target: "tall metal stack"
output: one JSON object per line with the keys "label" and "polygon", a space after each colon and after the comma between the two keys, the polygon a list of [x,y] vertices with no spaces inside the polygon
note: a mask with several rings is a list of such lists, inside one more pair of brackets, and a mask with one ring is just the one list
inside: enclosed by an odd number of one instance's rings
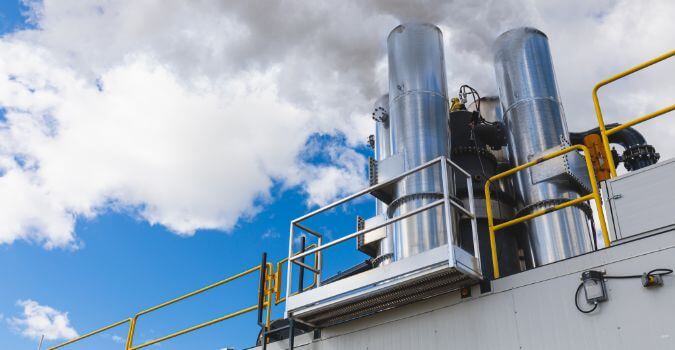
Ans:
{"label": "tall metal stack", "polygon": [[[506,32],[497,38],[494,47],[494,62],[501,104],[507,129],[508,152],[512,165],[517,166],[532,161],[558,147],[569,145],[569,134],[558,92],[548,41],[545,34],[534,28],[518,28]],[[592,240],[589,225],[589,209],[585,206],[577,206],[547,214],[526,223],[528,248],[526,254],[531,265],[536,266],[553,262],[592,251]],[[520,210],[519,215],[523,215],[539,209],[549,208],[563,201],[579,197],[579,193],[582,189],[569,168],[556,163],[552,165],[546,162],[516,174],[515,188]]]}
{"label": "tall metal stack", "polygon": [[[449,156],[448,99],[442,34],[439,28],[430,24],[401,24],[393,30],[388,37],[389,97],[392,156],[401,157],[406,169],[410,169],[443,155]],[[393,224],[394,252],[395,260],[399,260],[448,243],[444,227],[444,221],[441,207],[432,209]],[[440,168],[436,166],[422,171],[403,179],[396,185],[394,199],[388,209],[388,217],[394,217],[411,211],[441,198],[443,194]]]}

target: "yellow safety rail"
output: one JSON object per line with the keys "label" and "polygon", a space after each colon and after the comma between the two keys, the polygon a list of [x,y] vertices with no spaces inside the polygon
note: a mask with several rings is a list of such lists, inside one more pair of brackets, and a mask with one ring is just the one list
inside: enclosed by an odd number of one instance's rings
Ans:
{"label": "yellow safety rail", "polygon": [[[288,258],[285,258],[277,262],[276,267],[274,286],[275,302],[275,306],[286,301],[286,297],[281,297],[281,290],[282,280],[283,266],[288,260]],[[317,286],[318,278],[318,274],[313,274],[313,279],[311,285],[301,291],[296,291],[293,295],[303,292],[303,291],[315,288]],[[314,253],[314,268],[318,268],[319,261],[319,255]],[[317,244],[311,244],[304,249],[307,250],[317,247]]]}
{"label": "yellow safety rail", "polygon": [[[47,350],[55,350],[80,341],[113,328],[129,323],[129,328],[124,350],[138,350],[217,323],[248,313],[257,309],[258,305],[253,305],[228,314],[206,322],[195,325],[156,339],[150,340],[138,345],[133,345],[133,341],[137,322],[139,317],[205,292],[261,270],[261,265],[257,265],[249,269],[227,278],[184,295],[160,304],[137,313],[133,317],[125,319],[93,331],[86,334],[49,348]],[[274,268],[275,265],[267,262],[264,277],[265,281],[264,300],[263,305],[266,310],[266,314],[265,327],[269,327],[271,319],[272,305],[277,305],[285,301],[285,298],[281,298],[280,288],[281,284],[283,269],[283,264],[287,261],[287,257],[276,263],[276,271]],[[318,277],[314,275],[313,283],[306,289],[310,289],[317,285]],[[315,255],[314,267],[317,267],[318,261],[318,255]],[[317,244],[313,244],[306,247],[305,250],[314,248]]]}
{"label": "yellow safety rail", "polygon": [[[256,310],[258,305],[250,306],[231,313],[206,322],[198,324],[156,339],[150,340],[142,344],[134,346],[133,341],[137,321],[139,317],[189,298],[253,273],[261,269],[261,265],[257,265],[245,271],[189,293],[140,312],[133,317],[117,322],[68,341],[49,348],[48,350],[54,350],[77,342],[126,323],[130,322],[125,348],[127,350],[136,350],[200,329],[249,312]],[[267,262],[266,267],[266,281],[265,300],[265,307],[267,307],[268,321],[269,326],[269,316],[271,309],[271,295],[273,288],[271,288],[273,264]]]}
{"label": "yellow safety rail", "polygon": [[608,136],[627,128],[672,111],[675,110],[675,104],[669,106],[645,115],[611,129],[606,130],[598,97],[598,90],[602,87],[611,83],[671,57],[675,55],[675,50],[667,53],[629,69],[608,79],[602,81],[595,86],[592,93],[595,111],[605,152],[605,157],[612,177],[617,176],[616,167],[614,162],[609,144]]}
{"label": "yellow safety rail", "polygon": [[47,350],[59,349],[60,348],[82,340],[103,332],[116,327],[124,324],[131,321],[131,318],[128,318],[98,329],[68,341],[52,347]]}
{"label": "yellow safety rail", "polygon": [[[491,250],[493,269],[495,278],[499,278],[500,274],[495,236],[495,231],[500,230],[549,213],[556,211],[590,200],[594,200],[599,218],[604,243],[607,248],[610,243],[600,196],[588,148],[582,145],[574,145],[554,152],[532,161],[491,177],[487,181],[485,185],[486,208],[487,212]],[[584,155],[590,181],[592,189],[592,193],[565,202],[557,205],[528,214],[494,226],[490,192],[490,185],[491,183],[520,171],[556,157],[563,155],[573,151],[582,151]]]}
{"label": "yellow safety rail", "polygon": [[[147,341],[139,345],[134,346],[133,342],[136,324],[139,317],[199,294],[253,273],[261,269],[263,265],[257,265],[245,271],[205,287],[137,313],[132,319],[126,345],[126,350],[137,350],[197,330],[258,309],[258,305],[253,305],[209,321],[195,325],[162,337]],[[273,267],[271,263],[267,263],[266,266],[265,276],[271,275]],[[268,308],[268,315],[270,304],[268,299],[265,304]],[[265,294],[267,298],[269,291],[269,287]]]}

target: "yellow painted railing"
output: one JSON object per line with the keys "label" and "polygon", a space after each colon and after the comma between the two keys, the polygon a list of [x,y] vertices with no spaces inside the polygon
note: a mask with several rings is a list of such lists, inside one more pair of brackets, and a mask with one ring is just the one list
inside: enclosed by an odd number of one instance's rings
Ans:
{"label": "yellow painted railing", "polygon": [[[281,288],[282,282],[283,266],[288,260],[288,258],[285,258],[277,262],[276,267],[274,287],[275,301],[275,306],[286,301],[286,297],[281,297]],[[301,291],[298,291],[292,294],[294,295],[300,293],[306,290],[312,289],[316,287],[318,282],[319,274],[313,274],[312,273],[313,277],[311,285]],[[314,268],[319,268],[319,254],[314,254]],[[316,248],[318,244],[311,244],[304,249],[306,250]]]}
{"label": "yellow painted railing", "polygon": [[[135,350],[147,347],[190,332],[218,323],[223,321],[258,309],[258,305],[253,305],[228,314],[209,321],[198,324],[156,339],[149,340],[139,345],[134,346],[133,343],[136,325],[137,321],[139,317],[163,308],[199,294],[243,277],[258,271],[262,268],[262,265],[257,265],[245,271],[192,292],[163,303],[137,313],[132,319],[130,325],[129,334],[127,338],[126,350]],[[266,266],[265,276],[271,274],[273,268],[271,263],[267,263]],[[271,306],[269,300],[265,305]],[[270,293],[269,288],[264,295]]]}
{"label": "yellow painted railing", "polygon": [[[217,318],[175,332],[155,339],[150,340],[138,345],[133,344],[137,321],[142,316],[205,292],[261,270],[262,263],[249,269],[189,293],[139,312],[132,317],[114,323],[52,347],[47,350],[55,350],[83,340],[116,327],[129,323],[129,327],[124,350],[138,350],[197,330],[250,312],[258,309],[258,304],[249,306]],[[280,289],[283,271],[283,264],[287,261],[287,257],[280,261],[275,264],[265,263],[264,280],[264,298],[263,305],[266,311],[265,327],[269,327],[272,313],[272,306],[284,302],[286,298],[281,298]],[[318,283],[316,274],[312,283],[307,289],[313,288]],[[318,263],[318,255],[315,254],[314,268]],[[310,249],[317,246],[313,243],[304,249]]]}
{"label": "yellow painted railing", "polygon": [[126,323],[131,321],[131,317],[114,323],[98,329],[68,341],[52,347],[47,350],[52,350],[61,348],[66,346],[80,341],[113,328],[120,326]]}
{"label": "yellow painted railing", "polygon": [[602,140],[607,164],[608,164],[611,176],[613,177],[617,176],[616,169],[609,144],[608,136],[627,128],[675,110],[675,104],[669,106],[624,123],[617,127],[606,130],[605,123],[603,118],[598,96],[598,90],[602,87],[625,77],[657,63],[665,60],[675,55],[675,50],[667,53],[636,66],[627,70],[608,79],[602,81],[595,86],[592,93],[594,106]]}
{"label": "yellow painted railing", "polygon": [[[590,200],[594,200],[602,232],[602,236],[606,248],[610,243],[598,187],[588,148],[582,145],[574,145],[569,147],[556,151],[537,159],[504,172],[496,175],[488,179],[485,185],[485,199],[488,220],[489,232],[493,269],[495,278],[499,278],[500,274],[495,235],[495,231],[500,230],[549,213],[556,211]],[[573,151],[582,151],[584,155],[592,190],[591,193],[542,210],[537,211],[494,226],[490,192],[490,184],[498,180],[533,166]]]}

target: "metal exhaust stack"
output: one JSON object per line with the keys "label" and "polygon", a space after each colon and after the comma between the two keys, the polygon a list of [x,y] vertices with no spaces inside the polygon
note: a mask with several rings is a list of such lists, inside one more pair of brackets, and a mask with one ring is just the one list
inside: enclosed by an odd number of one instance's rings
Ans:
{"label": "metal exhaust stack", "polygon": [[[443,155],[449,157],[448,98],[442,35],[439,28],[431,24],[414,24],[401,24],[391,32],[388,38],[388,45],[391,145],[393,157],[401,157],[405,168],[410,169]],[[393,225],[392,230],[394,241],[394,259],[400,260],[442,245],[447,244],[442,211],[439,207],[408,218]],[[439,167],[433,167],[401,180],[396,187],[394,198],[388,209],[389,217],[399,216],[443,197],[441,174]],[[455,227],[454,221],[450,226]]]}
{"label": "metal exhaust stack", "polygon": [[[554,148],[569,145],[569,134],[557,88],[548,41],[545,34],[535,28],[517,28],[504,33],[497,38],[494,47],[494,62],[500,98],[508,135],[508,150],[512,165],[517,166],[533,160]],[[588,221],[590,209],[586,206],[567,208],[532,220],[527,223],[528,259],[531,265],[538,266],[592,251],[592,241]],[[580,186],[574,183],[575,175],[570,173],[570,169],[557,163],[544,163],[518,173],[515,179],[516,194],[520,210],[519,216],[535,210],[550,207],[562,201],[579,197]]]}
{"label": "metal exhaust stack", "polygon": [[[375,149],[375,158],[370,161],[370,187],[292,221],[290,230],[285,314],[305,323],[322,327],[344,322],[475,284],[483,278],[473,190],[469,191],[469,209],[463,207],[455,197],[454,174],[469,188],[473,188],[471,174],[449,160],[450,138],[448,120],[449,114],[441,29],[429,24],[404,24],[395,28],[388,37],[390,84],[389,99],[376,102],[373,118],[376,122],[377,138],[368,140]],[[294,254],[293,245],[295,234],[300,230],[315,235],[321,243],[321,234],[307,226],[307,221],[341,205],[368,194],[381,201],[376,207],[378,214],[386,210],[386,217],[380,214],[368,219],[358,218],[356,231],[316,247],[314,252],[319,252],[356,237],[357,249],[374,258],[376,267],[342,278],[324,279],[314,288],[294,293],[292,286],[294,265],[312,251]],[[471,219],[472,253],[458,241],[456,213],[461,212]],[[394,260],[384,259],[393,248]]]}

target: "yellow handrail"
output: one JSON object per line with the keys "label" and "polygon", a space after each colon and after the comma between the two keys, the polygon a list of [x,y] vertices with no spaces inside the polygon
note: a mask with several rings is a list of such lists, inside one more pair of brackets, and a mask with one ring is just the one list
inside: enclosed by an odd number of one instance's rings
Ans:
{"label": "yellow handrail", "polygon": [[[495,278],[499,278],[500,274],[495,236],[495,231],[521,223],[528,220],[590,200],[594,200],[602,232],[603,240],[606,248],[610,244],[608,232],[602,207],[601,199],[598,188],[588,148],[582,145],[575,145],[553,152],[542,157],[491,177],[486,182],[485,187],[486,207],[489,231],[493,269]],[[584,155],[592,190],[592,193],[569,201],[516,218],[498,225],[494,225],[490,193],[490,184],[493,182],[535,165],[570,152],[575,151],[582,151]]]}
{"label": "yellow handrail", "polygon": [[[260,270],[263,266],[257,265],[245,271],[192,292],[155,306],[137,313],[132,319],[126,345],[126,350],[136,350],[194,331],[210,325],[218,323],[236,316],[256,310],[258,305],[250,306],[212,320],[189,327],[162,337],[146,341],[142,344],[134,346],[133,341],[137,320],[141,316],[160,309],[173,304],[179,301],[186,299],[240,278]],[[272,271],[273,267],[271,263],[266,263],[266,271]],[[267,306],[268,301],[264,304]],[[267,299],[267,292],[265,296]],[[266,281],[267,284],[267,276]]]}
{"label": "yellow handrail", "polygon": [[[276,267],[275,280],[274,284],[275,302],[275,306],[285,301],[287,297],[281,297],[281,284],[282,278],[283,266],[288,260],[288,258],[285,258],[277,262]],[[312,289],[317,286],[318,278],[318,274],[313,274],[312,284],[302,291]],[[318,268],[318,263],[319,255],[315,254],[314,264],[313,268]],[[311,244],[306,247],[305,250],[313,249],[313,248],[317,247],[317,244]],[[303,292],[301,291],[296,291],[293,295]]]}
{"label": "yellow handrail", "polygon": [[[139,317],[215,288],[260,270],[262,265],[257,265],[247,270],[207,286],[139,312],[133,317],[122,320],[52,347],[47,350],[55,350],[82,340],[129,322],[130,323],[125,346],[125,350],[136,350],[200,329],[246,313],[256,310],[258,305],[250,306],[211,320],[175,332],[165,336],[147,341],[142,344],[134,346],[133,342],[137,321]],[[267,314],[266,325],[269,326],[272,302],[272,295],[275,289],[273,285],[274,281],[273,264],[267,262],[266,267],[265,278],[264,305],[267,309]]]}
{"label": "yellow handrail", "polygon": [[72,339],[68,341],[52,347],[48,348],[48,350],[54,350],[68,345],[90,337],[94,335],[98,334],[110,329],[114,328],[123,324],[131,321],[131,318],[128,318],[103,327],[78,337]]}
{"label": "yellow handrail", "polygon": [[[253,305],[214,319],[175,332],[165,336],[150,340],[138,345],[133,346],[133,340],[135,333],[137,321],[140,316],[150,313],[230,282],[260,270],[262,265],[257,265],[249,269],[194,291],[136,313],[133,317],[125,319],[49,348],[47,350],[54,350],[77,342],[129,322],[129,328],[125,345],[125,350],[138,350],[170,339],[226,320],[258,309],[258,305]],[[272,305],[277,305],[285,301],[285,298],[281,298],[280,288],[281,284],[283,265],[289,258],[285,258],[276,263],[276,272],[273,263],[266,263],[264,299],[263,305],[266,309],[266,317],[265,324],[268,328],[271,320]],[[310,289],[317,285],[318,277],[315,273],[312,284],[307,288]],[[314,265],[317,266],[318,262],[318,255],[315,255]],[[317,246],[313,244],[306,247],[305,249],[311,249]]]}
{"label": "yellow handrail", "polygon": [[616,167],[614,162],[609,144],[608,136],[627,128],[672,111],[675,110],[675,104],[669,106],[630,121],[612,129],[606,130],[598,97],[598,91],[601,87],[625,77],[659,62],[667,59],[675,55],[675,49],[669,52],[641,64],[627,70],[608,79],[602,81],[595,86],[592,93],[593,101],[605,153],[606,160],[612,177],[617,176]]}

